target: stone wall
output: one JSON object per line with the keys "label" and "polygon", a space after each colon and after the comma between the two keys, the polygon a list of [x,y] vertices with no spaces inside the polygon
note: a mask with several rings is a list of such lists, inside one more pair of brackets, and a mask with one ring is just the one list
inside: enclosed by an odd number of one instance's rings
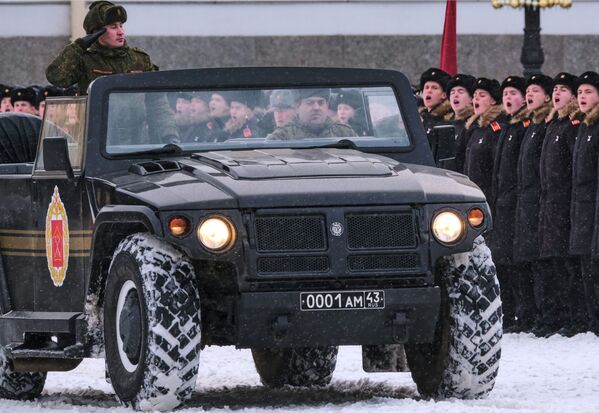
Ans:
{"label": "stone wall", "polygon": [[[146,37],[130,38],[129,43],[147,50],[161,70],[189,68],[231,66],[319,66],[385,68],[401,70],[416,84],[420,73],[429,67],[438,65],[440,36],[312,36],[308,37]],[[459,71],[479,76],[503,78],[509,74],[520,74],[522,70],[520,59],[522,36],[510,35],[458,35]],[[0,38],[0,83],[18,84],[45,83],[44,67],[67,42],[68,38],[27,37]],[[567,36],[550,35],[542,37],[545,56],[544,72],[552,76],[563,70],[579,74],[587,70],[599,70],[599,36]]]}

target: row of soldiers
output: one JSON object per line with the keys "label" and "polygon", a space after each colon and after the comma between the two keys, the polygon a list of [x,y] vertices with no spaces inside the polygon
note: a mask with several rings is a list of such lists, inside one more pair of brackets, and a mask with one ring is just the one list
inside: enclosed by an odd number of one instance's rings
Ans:
{"label": "row of soldiers", "polygon": [[526,79],[518,76],[508,76],[501,83],[494,79],[459,74],[453,77],[436,67],[422,73],[420,85],[422,102],[421,115],[427,134],[432,137],[433,126],[450,123],[455,125],[455,170],[467,175],[485,194],[493,216],[493,229],[485,236],[497,269],[504,306],[504,329],[509,332],[532,332],[538,336],[549,336],[557,333],[568,337],[587,330],[599,335],[599,235],[597,202],[599,173],[599,74],[590,70],[579,76],[563,72],[552,78],[543,74],[534,74]]}
{"label": "row of soldiers", "polygon": [[50,85],[44,87],[39,85],[25,86],[12,86],[0,84],[0,113],[7,112],[17,112],[26,113],[43,117],[45,108],[45,102],[47,97],[75,96],[78,90],[74,87],[65,89]]}

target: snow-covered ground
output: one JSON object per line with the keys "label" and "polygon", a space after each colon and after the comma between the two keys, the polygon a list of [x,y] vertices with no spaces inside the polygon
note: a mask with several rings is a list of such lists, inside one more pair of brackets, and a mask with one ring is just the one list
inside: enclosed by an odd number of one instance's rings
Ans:
{"label": "snow-covered ground", "polygon": [[[502,361],[495,389],[487,399],[468,401],[453,400],[438,402],[421,400],[408,373],[389,373],[367,374],[361,370],[361,351],[359,347],[341,347],[332,385],[322,390],[293,389],[271,390],[261,386],[248,350],[215,347],[206,349],[201,355],[200,374],[194,395],[188,406],[178,412],[220,411],[265,412],[275,410],[279,412],[405,412],[474,413],[529,412],[548,413],[555,412],[574,413],[599,412],[599,338],[589,333],[569,338],[555,337],[540,339],[525,334],[504,336]],[[116,401],[111,387],[104,379],[104,360],[85,360],[75,371],[64,373],[50,373],[43,395],[35,402],[0,401],[0,413],[36,412],[131,412]]]}

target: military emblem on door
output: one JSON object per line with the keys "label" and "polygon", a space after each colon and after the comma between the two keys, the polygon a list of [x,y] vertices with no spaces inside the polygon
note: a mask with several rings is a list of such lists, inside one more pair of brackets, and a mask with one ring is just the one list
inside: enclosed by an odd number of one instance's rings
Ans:
{"label": "military emblem on door", "polygon": [[53,195],[47,211],[45,236],[46,246],[46,253],[49,271],[53,282],[56,287],[62,286],[65,278],[68,267],[69,251],[69,231],[67,215],[57,187],[55,185]]}

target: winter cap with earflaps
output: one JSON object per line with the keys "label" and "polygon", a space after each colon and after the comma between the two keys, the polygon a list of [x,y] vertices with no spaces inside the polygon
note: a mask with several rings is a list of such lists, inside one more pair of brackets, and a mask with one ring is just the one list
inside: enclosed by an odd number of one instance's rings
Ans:
{"label": "winter cap with earflaps", "polygon": [[511,87],[519,91],[524,96],[526,92],[526,81],[523,77],[511,75],[506,78],[501,84],[500,91],[503,95],[503,90],[508,87]]}
{"label": "winter cap with earflaps", "polygon": [[117,22],[125,23],[127,20],[127,14],[124,7],[116,5],[109,1],[102,0],[100,1],[95,1],[90,4],[88,13],[86,15],[83,24],[84,29],[88,35],[89,34],[93,33],[105,26]]}
{"label": "winter cap with earflaps", "polygon": [[447,84],[446,89],[446,94],[449,95],[452,89],[456,87],[461,87],[465,88],[471,97],[473,96],[476,82],[476,78],[473,76],[465,74],[458,74],[452,78]]}
{"label": "winter cap with earflaps", "polygon": [[423,72],[420,78],[420,87],[422,91],[426,82],[431,81],[438,83],[445,92],[448,83],[451,79],[451,76],[446,72],[438,68],[430,68]]}
{"label": "winter cap with earflaps", "polygon": [[599,93],[599,74],[596,72],[592,71],[588,71],[580,75],[579,82],[579,87],[583,84],[589,84],[595,87]]}
{"label": "winter cap with earflaps", "polygon": [[526,87],[532,85],[536,85],[540,86],[544,90],[547,95],[551,96],[553,88],[553,79],[547,75],[541,74],[533,74],[527,79],[526,83]]}
{"label": "winter cap with earflaps", "polygon": [[569,88],[572,93],[576,96],[578,85],[580,84],[580,80],[578,77],[567,72],[561,72],[554,77],[553,81],[554,85],[563,85]]}
{"label": "winter cap with earflaps", "polygon": [[489,93],[494,100],[499,103],[501,99],[501,94],[500,85],[498,81],[494,79],[491,79],[482,77],[477,79],[475,87],[475,90],[480,89],[485,91]]}

